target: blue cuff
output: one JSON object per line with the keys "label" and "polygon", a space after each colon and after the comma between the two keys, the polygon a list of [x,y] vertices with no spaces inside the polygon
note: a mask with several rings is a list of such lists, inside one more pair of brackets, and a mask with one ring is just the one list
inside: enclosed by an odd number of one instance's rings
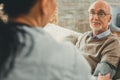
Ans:
{"label": "blue cuff", "polygon": [[113,78],[116,72],[116,70],[114,66],[110,64],[109,64],[106,62],[102,62],[98,63],[98,64],[95,70],[93,75],[96,76],[98,76],[99,72],[100,73],[103,75],[107,75],[105,74],[110,73],[111,77],[112,78]]}

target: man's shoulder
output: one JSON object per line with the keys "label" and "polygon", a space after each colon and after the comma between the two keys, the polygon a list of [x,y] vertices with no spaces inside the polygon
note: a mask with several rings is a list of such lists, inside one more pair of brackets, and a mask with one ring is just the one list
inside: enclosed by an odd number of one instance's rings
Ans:
{"label": "man's shoulder", "polygon": [[85,32],[78,37],[78,40],[88,36],[91,32],[92,31],[88,31],[86,32]]}
{"label": "man's shoulder", "polygon": [[106,39],[104,43],[111,45],[115,45],[120,47],[120,42],[119,38],[115,35],[111,33],[108,37],[104,38]]}
{"label": "man's shoulder", "polygon": [[111,33],[108,37],[107,39],[109,40],[120,41],[118,37],[119,36],[115,36],[117,35]]}

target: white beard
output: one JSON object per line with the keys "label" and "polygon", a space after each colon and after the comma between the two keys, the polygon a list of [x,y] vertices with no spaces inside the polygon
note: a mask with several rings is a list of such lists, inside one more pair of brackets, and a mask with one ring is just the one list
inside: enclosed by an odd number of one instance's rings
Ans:
{"label": "white beard", "polygon": [[94,27],[90,25],[92,29],[92,30],[97,31],[101,31],[102,29],[102,25],[98,27]]}

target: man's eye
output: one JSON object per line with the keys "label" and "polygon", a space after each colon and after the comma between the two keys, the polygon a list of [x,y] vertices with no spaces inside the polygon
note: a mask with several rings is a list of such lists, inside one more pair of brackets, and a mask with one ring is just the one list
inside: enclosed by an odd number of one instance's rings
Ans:
{"label": "man's eye", "polygon": [[105,13],[98,13],[98,15],[105,15]]}
{"label": "man's eye", "polygon": [[95,12],[90,12],[90,14],[95,14]]}

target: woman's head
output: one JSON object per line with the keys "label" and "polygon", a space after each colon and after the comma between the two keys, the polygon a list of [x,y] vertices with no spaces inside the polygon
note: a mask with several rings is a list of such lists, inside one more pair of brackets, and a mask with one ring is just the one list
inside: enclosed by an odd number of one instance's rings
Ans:
{"label": "woman's head", "polygon": [[22,13],[23,14],[24,14],[28,13],[31,7],[35,4],[37,0],[0,0],[0,2],[4,4],[4,6],[3,10],[8,16],[12,17],[16,17]]}

